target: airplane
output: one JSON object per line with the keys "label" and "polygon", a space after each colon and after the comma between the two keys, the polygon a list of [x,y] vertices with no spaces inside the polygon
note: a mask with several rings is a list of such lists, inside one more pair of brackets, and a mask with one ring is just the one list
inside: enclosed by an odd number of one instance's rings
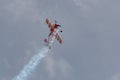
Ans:
{"label": "airplane", "polygon": [[46,24],[47,24],[50,31],[49,36],[48,34],[48,39],[46,39],[45,37],[44,42],[47,43],[47,47],[48,45],[50,49],[51,47],[50,48],[51,44],[52,44],[54,39],[58,39],[56,40],[61,44],[62,44],[62,40],[59,34],[59,32],[62,32],[62,30],[60,30],[61,25],[57,24],[57,23],[56,19],[54,24],[53,24],[50,22],[48,18],[46,20]]}

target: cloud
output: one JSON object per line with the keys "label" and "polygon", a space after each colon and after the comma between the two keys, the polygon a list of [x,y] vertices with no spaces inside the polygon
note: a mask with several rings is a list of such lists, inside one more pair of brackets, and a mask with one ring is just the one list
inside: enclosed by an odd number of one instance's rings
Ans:
{"label": "cloud", "polygon": [[37,7],[37,0],[12,0],[11,2],[7,3],[4,7],[4,8],[8,13],[8,14],[12,15],[12,18],[16,20],[22,19],[23,21],[25,19],[30,20],[34,20],[39,18],[40,16],[39,11]]}
{"label": "cloud", "polygon": [[72,67],[65,59],[61,58],[54,58],[52,54],[52,56],[50,55],[48,56],[47,56],[45,60],[47,61],[45,61],[46,65],[46,69],[50,77],[52,78],[56,77],[56,76],[61,78],[64,77],[69,76],[72,70]]}
{"label": "cloud", "polygon": [[46,68],[50,76],[53,76],[51,77],[55,76],[55,71],[54,70],[55,66],[55,62],[53,58],[51,57],[47,57],[46,60]]}
{"label": "cloud", "polygon": [[106,80],[120,80],[120,73],[116,74]]}
{"label": "cloud", "polygon": [[87,16],[85,15],[89,15],[93,14],[93,13],[97,7],[97,10],[100,6],[100,0],[73,0],[73,2],[74,2],[76,6],[80,7],[80,9],[83,14],[83,15]]}

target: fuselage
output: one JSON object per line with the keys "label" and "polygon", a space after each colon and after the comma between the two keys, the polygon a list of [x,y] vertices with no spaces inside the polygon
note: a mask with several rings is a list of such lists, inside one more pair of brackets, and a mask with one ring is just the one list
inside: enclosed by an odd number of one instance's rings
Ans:
{"label": "fuselage", "polygon": [[60,31],[59,30],[58,28],[53,30],[55,31],[49,36],[48,41],[48,45],[51,46],[56,37],[55,38],[56,34]]}

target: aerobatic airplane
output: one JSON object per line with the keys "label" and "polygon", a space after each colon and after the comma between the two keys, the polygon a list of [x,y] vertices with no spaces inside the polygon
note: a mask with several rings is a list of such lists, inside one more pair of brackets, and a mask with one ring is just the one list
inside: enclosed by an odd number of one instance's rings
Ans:
{"label": "aerobatic airplane", "polygon": [[63,32],[60,30],[61,25],[57,24],[57,23],[56,19],[54,24],[50,24],[52,23],[47,19],[46,20],[46,25],[47,23],[49,30],[50,28],[50,32],[48,36],[48,39],[44,39],[44,42],[48,44],[46,45],[50,47],[48,48],[51,48],[51,44],[52,44],[54,39],[58,39],[56,40],[61,44],[62,44],[62,40],[59,34],[59,32]]}

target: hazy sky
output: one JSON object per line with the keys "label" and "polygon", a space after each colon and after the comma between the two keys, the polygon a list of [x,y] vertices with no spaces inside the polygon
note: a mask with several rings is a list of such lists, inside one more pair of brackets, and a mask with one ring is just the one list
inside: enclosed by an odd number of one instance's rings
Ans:
{"label": "hazy sky", "polygon": [[48,35],[49,31],[45,23],[45,19],[48,18],[53,22],[56,20],[62,25],[63,34],[62,32],[63,45],[58,45],[57,41],[54,42],[51,53],[47,56],[41,62],[37,67],[34,73],[30,76],[28,80],[120,80],[120,0],[0,0],[0,80],[10,80],[19,73],[19,72],[24,66],[24,65],[28,63],[30,59],[33,55],[37,54],[37,50],[44,44],[43,41]]}

